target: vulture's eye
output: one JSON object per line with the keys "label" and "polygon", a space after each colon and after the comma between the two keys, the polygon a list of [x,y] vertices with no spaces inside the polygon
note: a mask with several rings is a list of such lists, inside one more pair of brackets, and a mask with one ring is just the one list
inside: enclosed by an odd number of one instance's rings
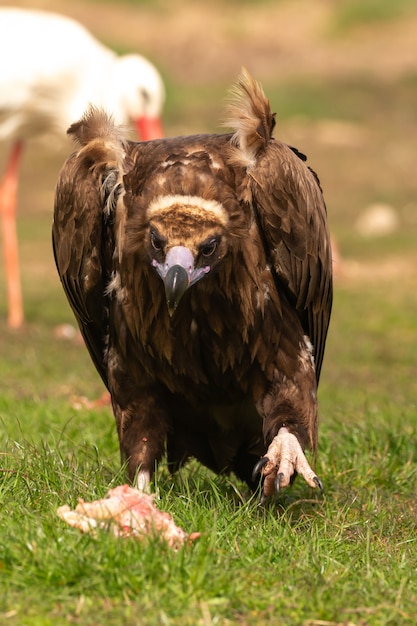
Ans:
{"label": "vulture's eye", "polygon": [[207,243],[202,245],[200,249],[201,253],[204,257],[209,257],[213,255],[217,248],[218,244],[218,239],[214,238]]}
{"label": "vulture's eye", "polygon": [[151,244],[153,249],[158,252],[162,250],[164,245],[164,241],[160,238],[156,232],[152,231],[151,230],[150,238]]}

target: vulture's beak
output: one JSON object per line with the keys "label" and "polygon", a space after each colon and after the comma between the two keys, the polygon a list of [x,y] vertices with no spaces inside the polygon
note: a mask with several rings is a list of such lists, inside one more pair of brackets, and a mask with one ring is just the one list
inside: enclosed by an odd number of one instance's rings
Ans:
{"label": "vulture's beak", "polygon": [[164,283],[167,306],[170,317],[172,316],[185,292],[190,286],[194,284],[210,271],[210,266],[194,268],[194,258],[190,250],[184,246],[173,246],[166,255],[165,262],[161,264],[154,260],[153,264]]}
{"label": "vulture's beak", "polygon": [[183,266],[177,264],[170,267],[164,280],[166,299],[169,315],[172,316],[181,298],[189,286],[190,283],[187,271]]}
{"label": "vulture's beak", "polygon": [[156,117],[152,118],[144,116],[137,119],[135,123],[136,130],[142,142],[162,138],[164,135],[161,118]]}

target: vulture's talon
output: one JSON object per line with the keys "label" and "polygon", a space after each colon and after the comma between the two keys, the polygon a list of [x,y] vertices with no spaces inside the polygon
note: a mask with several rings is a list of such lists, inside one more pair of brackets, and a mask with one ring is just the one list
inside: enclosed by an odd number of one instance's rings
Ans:
{"label": "vulture's talon", "polygon": [[268,457],[264,456],[259,459],[259,460],[255,465],[252,474],[252,481],[255,482],[257,478],[258,474],[260,474],[265,465],[269,462],[269,461]]}
{"label": "vulture's talon", "polygon": [[314,476],[313,479],[314,483],[316,484],[319,489],[321,493],[324,493],[324,486],[322,482],[318,476]]}
{"label": "vulture's talon", "polygon": [[259,507],[263,507],[268,498],[264,492],[262,491],[261,497],[258,505]]}
{"label": "vulture's talon", "polygon": [[282,481],[284,480],[284,475],[281,471],[280,473],[277,473],[275,480],[275,490],[278,494],[279,493]]}

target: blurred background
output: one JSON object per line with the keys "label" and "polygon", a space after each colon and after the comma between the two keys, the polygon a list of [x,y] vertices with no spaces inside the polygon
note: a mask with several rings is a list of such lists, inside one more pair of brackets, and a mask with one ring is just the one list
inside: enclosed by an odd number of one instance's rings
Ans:
{"label": "blurred background", "polygon": [[[14,6],[45,9],[71,16],[87,27],[102,43],[120,53],[140,52],[156,65],[165,81],[166,97],[163,119],[166,136],[220,131],[228,91],[243,65],[262,83],[277,115],[276,136],[307,153],[310,166],[318,173],[324,190],[335,247],[336,294],[333,322],[329,339],[330,356],[324,366],[324,384],[374,384],[379,363],[404,368],[404,378],[414,379],[415,329],[409,322],[417,308],[414,293],[417,287],[417,177],[415,170],[417,139],[417,2],[413,0],[217,0],[201,3],[190,0],[39,1],[35,2],[14,2]],[[73,322],[56,274],[50,240],[54,187],[60,167],[72,146],[56,149],[34,140],[23,157],[18,204],[18,227],[26,324],[17,334],[8,332],[5,322],[4,274],[0,268],[0,340],[24,353],[22,341],[44,331],[44,339],[59,324]],[[4,166],[8,145],[0,143],[0,168]],[[366,355],[370,350],[376,367],[371,374]],[[354,366],[347,375],[342,362],[353,358]],[[400,311],[408,308],[413,314],[405,321]],[[380,318],[382,306],[388,306],[387,314]],[[3,382],[9,380],[5,363]],[[14,63],[12,57],[1,62]],[[399,363],[398,350],[404,352]]]}

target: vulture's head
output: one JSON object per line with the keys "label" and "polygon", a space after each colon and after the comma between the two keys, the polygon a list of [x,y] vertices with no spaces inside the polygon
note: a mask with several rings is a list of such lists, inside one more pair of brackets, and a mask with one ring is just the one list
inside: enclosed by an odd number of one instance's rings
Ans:
{"label": "vulture's head", "polygon": [[167,195],[156,198],[148,208],[149,226],[147,232],[147,248],[151,264],[164,283],[168,312],[172,316],[186,290],[211,273],[218,267],[228,250],[227,228],[228,218],[224,207],[216,201],[195,196],[175,195]]}

